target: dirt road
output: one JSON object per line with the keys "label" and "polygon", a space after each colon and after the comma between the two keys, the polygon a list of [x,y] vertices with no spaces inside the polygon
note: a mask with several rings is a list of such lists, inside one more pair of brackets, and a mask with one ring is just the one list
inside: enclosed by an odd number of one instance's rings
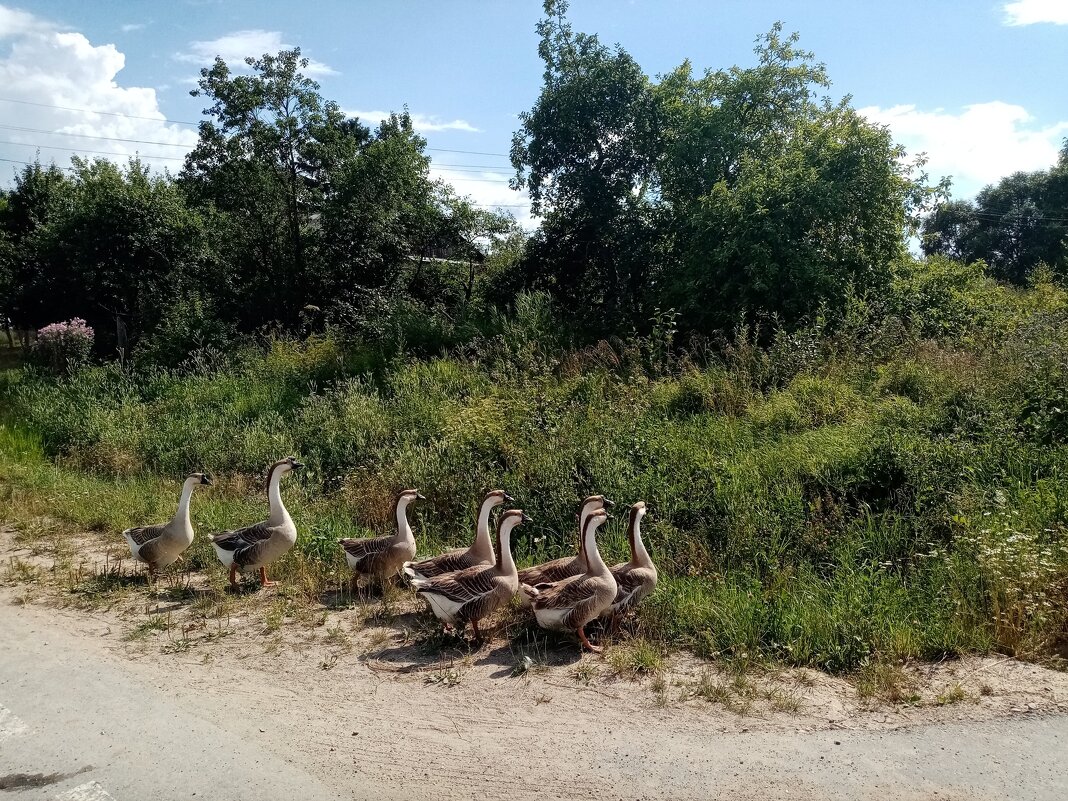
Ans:
{"label": "dirt road", "polygon": [[369,799],[427,797],[761,799],[788,798],[1063,799],[1068,793],[1068,714],[1049,714],[889,728],[809,728],[811,715],[749,731],[744,718],[726,727],[686,709],[652,710],[648,701],[593,688],[560,689],[556,697],[508,675],[453,691],[436,681],[415,682],[378,674],[364,665],[310,682],[308,671],[285,659],[203,660],[153,657],[133,659],[119,652],[108,620],[46,608],[12,605],[10,595],[0,596],[0,791],[14,798],[89,801],[160,799]]}

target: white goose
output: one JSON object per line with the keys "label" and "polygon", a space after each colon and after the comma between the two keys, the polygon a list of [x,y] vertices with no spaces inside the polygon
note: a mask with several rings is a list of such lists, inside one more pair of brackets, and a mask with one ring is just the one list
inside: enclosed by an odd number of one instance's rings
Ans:
{"label": "white goose", "polygon": [[177,511],[171,520],[163,524],[125,529],[122,533],[128,544],[133,558],[147,565],[148,580],[152,581],[158,572],[181,558],[181,554],[193,543],[194,533],[189,512],[190,500],[194,488],[199,485],[213,485],[210,477],[203,473],[193,473],[188,476],[184,482]]}
{"label": "white goose", "polygon": [[[578,519],[578,553],[574,556],[564,557],[520,570],[518,574],[521,583],[532,587],[542,583],[554,582],[585,573],[587,566],[583,543],[583,533],[586,521],[593,512],[599,509],[608,509],[614,506],[614,502],[601,495],[592,495],[583,500]],[[526,593],[519,593],[520,605],[524,607],[530,607],[530,596]]]}
{"label": "white goose", "polygon": [[642,500],[632,505],[629,516],[628,537],[631,553],[630,561],[612,566],[610,570],[617,583],[617,594],[612,604],[600,617],[612,620],[614,627],[618,627],[619,617],[632,609],[644,598],[653,592],[658,580],[658,571],[643,543],[640,530],[641,521],[646,514],[646,504]]}
{"label": "white goose", "polygon": [[481,505],[476,522],[476,531],[474,540],[470,548],[453,550],[442,554],[415,562],[408,561],[403,564],[403,572],[411,578],[429,578],[479,565],[493,565],[496,560],[490,530],[490,514],[495,507],[515,500],[503,490],[493,490],[486,495]]}
{"label": "white goose", "polygon": [[616,581],[600,556],[596,543],[596,530],[610,517],[604,509],[593,511],[586,521],[583,540],[588,566],[584,574],[568,578],[558,582],[534,586],[522,585],[521,590],[531,598],[533,610],[538,623],[542,628],[575,632],[584,646],[596,654],[604,649],[591,644],[585,635],[584,626],[601,615],[612,604],[617,592]]}
{"label": "white goose", "polygon": [[416,578],[411,581],[418,593],[427,600],[436,617],[448,627],[459,626],[462,637],[467,621],[471,623],[476,640],[482,639],[477,622],[511,600],[518,590],[519,582],[516,567],[512,556],[510,539],[512,530],[522,522],[531,520],[520,510],[510,510],[502,513],[497,526],[497,557],[494,565],[479,565],[431,578]]}
{"label": "white goose", "polygon": [[359,576],[372,575],[382,581],[400,572],[404,563],[414,558],[416,551],[416,541],[406,514],[409,503],[426,498],[417,489],[409,489],[400,493],[396,501],[395,512],[397,530],[394,535],[372,538],[349,538],[338,540],[344,551],[347,564],[353,571],[352,590],[357,591]]}
{"label": "white goose", "polygon": [[223,565],[228,567],[231,587],[237,588],[237,571],[250,571],[258,568],[262,586],[268,587],[278,583],[267,580],[266,565],[278,559],[292,548],[297,538],[296,528],[282,501],[280,493],[280,482],[282,477],[293,470],[299,469],[304,466],[292,456],[273,463],[268,472],[268,495],[270,510],[268,519],[250,526],[213,535],[212,542],[217,555]]}

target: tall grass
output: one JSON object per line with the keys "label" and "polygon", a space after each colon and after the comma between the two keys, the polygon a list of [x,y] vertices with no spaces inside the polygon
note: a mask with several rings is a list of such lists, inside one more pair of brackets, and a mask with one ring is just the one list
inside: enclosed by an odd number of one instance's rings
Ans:
{"label": "tall grass", "polygon": [[[499,325],[501,333],[448,355],[415,359],[400,350],[370,371],[358,353],[329,337],[283,342],[182,371],[125,372],[110,364],[58,379],[17,368],[3,372],[0,388],[7,423],[0,433],[0,504],[18,495],[38,511],[104,532],[169,513],[178,479],[195,468],[216,473],[221,489],[194,504],[200,525],[217,530],[257,518],[263,504],[256,479],[280,455],[298,454],[310,469],[287,489],[302,538],[293,571],[316,581],[341,578],[335,538],[388,525],[390,497],[401,486],[419,486],[429,500],[414,512],[423,552],[467,541],[481,492],[504,487],[533,518],[515,546],[522,562],[556,557],[573,549],[575,507],[582,496],[599,491],[620,502],[648,501],[646,540],[661,569],[662,587],[642,606],[636,626],[646,638],[703,652],[849,670],[876,656],[928,658],[990,648],[1041,659],[1066,643],[1068,472],[1068,299],[1054,286],[1013,293],[969,273],[932,286],[905,272],[896,291],[913,299],[900,310],[858,299],[842,321],[764,340],[746,329],[715,350],[701,343],[669,356],[641,339],[567,351],[549,342],[552,328],[538,305]],[[608,560],[628,557],[620,520],[603,537]]]}

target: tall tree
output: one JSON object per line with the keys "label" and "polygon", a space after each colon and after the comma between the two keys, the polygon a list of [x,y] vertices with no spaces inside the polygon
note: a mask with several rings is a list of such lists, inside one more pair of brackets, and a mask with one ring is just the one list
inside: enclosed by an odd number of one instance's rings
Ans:
{"label": "tall tree", "polygon": [[551,289],[565,308],[602,322],[638,316],[652,248],[643,241],[650,234],[648,197],[657,151],[657,111],[650,83],[634,59],[620,47],[608,48],[593,35],[574,32],[566,18],[567,0],[545,0],[545,18],[538,23],[539,54],[545,65],[543,88],[531,111],[520,113],[521,126],[512,139],[511,160],[517,172],[512,185],[529,191],[533,212],[545,218],[530,252],[531,282]]}
{"label": "tall tree", "polygon": [[526,252],[527,283],[553,291],[561,307],[588,323],[591,314],[603,331],[640,325],[656,303],[676,307],[685,326],[705,331],[733,323],[741,310],[774,312],[789,324],[797,323],[823,303],[840,302],[850,284],[862,289],[888,281],[890,264],[901,252],[916,206],[929,200],[926,179],[892,142],[888,131],[865,121],[845,101],[835,104],[818,95],[830,85],[825,69],[777,24],[757,42],[755,67],[710,71],[696,78],[688,62],[653,85],[626,51],[604,47],[594,36],[574,32],[566,19],[565,0],[545,0],[545,17],[539,24],[539,53],[546,66],[542,91],[513,140],[514,186],[527,189],[542,221]]}
{"label": "tall tree", "polygon": [[46,167],[37,162],[26,166],[16,175],[14,188],[7,194],[6,202],[0,212],[0,223],[6,242],[0,255],[8,283],[3,299],[4,307],[1,311],[12,320],[16,327],[23,329],[37,328],[59,319],[52,305],[56,298],[52,289],[53,278],[51,265],[38,258],[34,245],[34,237],[39,228],[47,224],[53,214],[62,209],[62,201],[70,192],[71,182],[66,172],[53,164]]}
{"label": "tall tree", "polygon": [[168,177],[155,174],[134,158],[124,170],[105,160],[87,161],[75,158],[73,177],[66,182],[63,197],[54,199],[47,221],[36,227],[26,244],[36,266],[37,281],[31,285],[42,298],[35,324],[78,316],[90,321],[101,333],[100,341],[125,346],[156,326],[162,314],[177,297],[205,285],[213,262],[200,215],[186,204],[185,197]]}
{"label": "tall tree", "polygon": [[381,288],[391,284],[406,261],[417,258],[425,246],[441,215],[437,205],[437,189],[429,177],[429,159],[425,154],[426,141],[414,131],[410,115],[405,111],[383,120],[375,132],[354,156],[337,164],[331,175],[330,191],[323,203],[322,224],[325,258],[317,286],[318,298],[324,300],[344,292],[353,285],[366,288]]}
{"label": "tall tree", "polygon": [[927,255],[939,254],[967,261],[984,260],[995,277],[1021,285],[1038,265],[1044,263],[1062,273],[1068,270],[1068,139],[1056,164],[1049,170],[1016,173],[984,188],[973,201],[961,200],[943,205],[927,218],[923,227],[922,246]]}
{"label": "tall tree", "polygon": [[329,177],[367,141],[369,131],[355,120],[347,119],[335,102],[322,100],[318,84],[300,72],[309,65],[296,48],[245,60],[250,72],[235,74],[220,57],[211,68],[204,68],[194,94],[212,100],[199,130],[200,141],[187,158],[182,177],[197,200],[211,203],[225,215],[228,224],[224,241],[230,244],[231,280],[246,304],[240,310],[250,325],[273,320],[293,323],[307,299],[311,261],[318,259],[318,216],[329,187]]}

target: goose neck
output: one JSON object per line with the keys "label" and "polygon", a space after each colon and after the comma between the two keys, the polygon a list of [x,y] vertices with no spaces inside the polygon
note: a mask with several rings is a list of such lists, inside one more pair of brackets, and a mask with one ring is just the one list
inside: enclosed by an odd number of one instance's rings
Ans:
{"label": "goose neck", "polygon": [[414,540],[414,535],[407,517],[408,500],[405,497],[398,502],[396,509],[396,520],[397,530],[396,537],[400,540]]}
{"label": "goose neck", "polygon": [[490,524],[490,515],[493,509],[500,501],[495,497],[490,497],[483,502],[477,519],[475,540],[471,549],[475,555],[488,561],[495,561],[493,544],[491,539]]}
{"label": "goose neck", "polygon": [[579,522],[579,529],[578,556],[582,563],[586,564],[585,545],[585,534],[587,522],[591,514],[600,506],[600,502],[596,501],[589,501],[585,503],[580,511]]}
{"label": "goose neck", "polygon": [[175,519],[181,521],[188,521],[191,496],[195,485],[193,481],[188,480],[184,483]]}
{"label": "goose neck", "polygon": [[648,567],[652,566],[652,562],[641,536],[640,525],[641,527],[641,516],[635,516],[630,528],[629,535],[632,558],[632,563],[641,567]]}
{"label": "goose neck", "polygon": [[602,575],[609,571],[600,555],[596,541],[596,533],[601,523],[590,522],[586,525],[584,540],[584,551],[587,567],[586,572],[592,575]]}
{"label": "goose neck", "polygon": [[276,468],[272,471],[269,481],[268,488],[268,494],[270,509],[270,518],[272,522],[276,524],[288,519],[289,515],[282,501],[280,490],[280,481],[284,471]]}
{"label": "goose neck", "polygon": [[497,549],[496,566],[498,573],[505,575],[511,575],[516,573],[517,569],[512,554],[510,540],[512,530],[515,524],[509,521],[498,528],[496,539],[497,539]]}

